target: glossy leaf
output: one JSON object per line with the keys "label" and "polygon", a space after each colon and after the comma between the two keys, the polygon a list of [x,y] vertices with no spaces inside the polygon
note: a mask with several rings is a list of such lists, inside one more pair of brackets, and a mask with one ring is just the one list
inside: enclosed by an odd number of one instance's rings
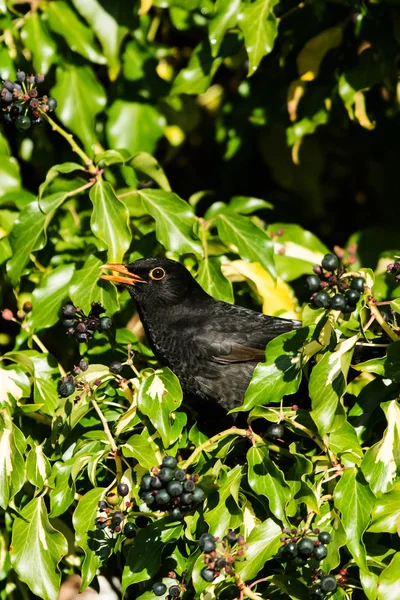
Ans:
{"label": "glossy leaf", "polygon": [[244,217],[228,210],[218,216],[216,224],[220,238],[227,246],[233,248],[235,252],[239,254],[241,258],[245,259],[251,262],[258,262],[275,278],[275,270],[272,244],[266,233]]}
{"label": "glossy leaf", "polygon": [[25,372],[18,366],[11,365],[7,367],[0,366],[0,407],[2,408],[7,404],[11,407],[11,398],[17,401],[24,397],[29,397],[31,384]]}
{"label": "glossy leaf", "polygon": [[25,481],[25,463],[23,458],[23,454],[26,446],[26,442],[23,434],[12,422],[10,415],[6,409],[0,409],[0,505],[3,509],[7,509],[9,502],[21,488]]}
{"label": "glossy leaf", "polygon": [[316,425],[321,435],[334,431],[342,425],[345,419],[344,409],[341,400],[346,388],[346,380],[358,335],[339,343],[335,352],[327,351],[323,357],[313,370],[310,378],[309,391],[312,402],[312,410],[310,414]]}
{"label": "glossy leaf", "polygon": [[[95,117],[102,111],[106,104],[106,96],[104,90],[90,66],[86,65],[79,66],[64,64],[56,70],[56,84],[51,91],[52,95],[58,99],[57,116],[62,122],[67,127],[80,139],[87,148],[91,150],[92,145],[96,144],[97,138],[95,131]],[[48,5],[52,6],[59,2],[53,2]]]}
{"label": "glossy leaf", "polygon": [[109,76],[113,82],[117,77],[120,69],[119,52],[122,41],[128,31],[128,28],[119,26],[118,23],[111,13],[106,11],[102,4],[97,0],[73,0],[73,4],[76,9],[85,19],[88,23],[100,42],[109,68]]}
{"label": "glossy leaf", "polygon": [[283,473],[270,458],[268,448],[265,446],[254,446],[247,452],[248,472],[248,480],[250,486],[256,494],[265,496],[268,500],[269,508],[273,515],[285,526],[287,525],[286,507],[291,498],[290,488],[286,482]]}
{"label": "glossy leaf", "polygon": [[182,524],[170,523],[166,522],[165,519],[160,519],[141,530],[135,538],[133,544],[130,549],[123,572],[122,583],[123,594],[128,586],[139,582],[148,580],[156,574],[161,564],[161,557],[163,549],[167,543],[177,540],[181,535],[183,528]]}
{"label": "glossy leaf", "polygon": [[205,291],[216,299],[231,303],[234,301],[232,284],[230,282],[221,272],[221,262],[215,257],[207,257],[200,264],[196,279]]}
{"label": "glossy leaf", "polygon": [[243,469],[241,465],[237,465],[227,473],[224,474],[218,489],[218,502],[215,507],[205,513],[205,519],[209,526],[209,530],[216,536],[223,536],[228,529],[232,527],[236,527],[234,520],[239,514],[241,518],[241,512],[238,507],[239,501],[239,492],[241,480],[243,476]]}
{"label": "glossy leaf", "polygon": [[29,327],[33,330],[39,330],[53,325],[59,320],[62,303],[68,296],[68,287],[74,271],[74,264],[60,266],[56,268],[43,278],[40,285],[33,291],[32,300],[33,309],[29,316]]}
{"label": "glossy leaf", "polygon": [[339,25],[327,29],[310,39],[303,47],[297,57],[297,64],[299,75],[303,81],[312,81],[318,76],[321,63],[327,53],[341,44],[343,36],[343,27]]}
{"label": "glossy leaf", "polygon": [[200,243],[194,238],[193,229],[195,222],[195,217],[189,205],[175,194],[161,190],[146,189],[137,191],[146,210],[155,220],[157,240],[168,250],[181,254],[191,253],[201,256],[202,253]]}
{"label": "glossy leaf", "polygon": [[385,494],[378,494],[372,512],[372,522],[368,530],[369,531],[375,533],[387,532],[400,534],[400,481],[397,481],[389,492]]}
{"label": "glossy leaf", "polygon": [[160,435],[163,442],[164,447],[169,447],[177,438],[181,431],[175,432],[172,427],[174,419],[173,413],[181,404],[183,395],[178,378],[167,368],[158,370],[144,379],[139,389],[138,400],[138,405],[141,412],[148,416],[151,422]]}
{"label": "glossy leaf", "polygon": [[106,311],[107,315],[113,315],[119,308],[116,288],[110,283],[103,280],[99,279],[100,267],[104,262],[92,254],[86,261],[81,269],[76,269],[69,284],[69,295],[75,306],[79,306],[88,315],[92,303],[97,302],[101,304]]}
{"label": "glossy leaf", "polygon": [[241,4],[240,0],[218,0],[215,4],[215,10],[212,18],[209,23],[209,38],[213,57],[217,56],[226,31],[235,27],[237,20],[238,12]]}
{"label": "glossy leaf", "polygon": [[33,11],[26,20],[21,32],[21,37],[25,44],[32,54],[32,60],[34,68],[37,73],[47,74],[55,60],[56,54],[56,44],[49,31],[46,22],[38,11]]}
{"label": "glossy leaf", "polygon": [[277,4],[277,0],[256,0],[252,3],[242,3],[242,9],[238,17],[238,24],[243,33],[246,49],[249,59],[248,75],[252,75],[257,69],[261,60],[264,56],[272,51],[277,33],[277,27],[278,23],[273,11],[274,6]]}
{"label": "glossy leaf", "polygon": [[155,158],[146,152],[140,152],[133,156],[130,161],[130,165],[134,168],[138,175],[144,175],[153,179],[160,187],[162,189],[166,191],[171,191],[170,185],[163,169]]}
{"label": "glossy leaf", "polygon": [[27,456],[26,465],[26,476],[29,482],[39,490],[42,490],[50,475],[51,471],[51,465],[46,455],[44,454],[42,445],[37,445],[32,447]]}
{"label": "glossy leaf", "polygon": [[130,437],[121,447],[124,456],[136,459],[143,468],[149,469],[155,466],[158,462],[155,451],[150,442],[141,435],[135,434]]}
{"label": "glossy leaf", "polygon": [[106,131],[108,141],[111,147],[127,149],[132,154],[140,152],[154,153],[158,141],[162,135],[165,122],[163,117],[154,106],[150,104],[126,101],[118,99],[113,102],[108,111],[109,115],[107,122]]}
{"label": "glossy leaf", "polygon": [[258,365],[255,370],[249,386],[245,394],[243,405],[235,410],[247,411],[255,406],[272,403],[280,402],[283,396],[294,394],[298,390],[302,376],[302,363],[300,354],[308,335],[308,328],[301,329],[284,334],[268,343],[266,353],[266,362]]}
{"label": "glossy leaf", "polygon": [[238,564],[237,570],[244,581],[248,581],[254,578],[260,571],[266,562],[276,555],[278,549],[281,545],[280,538],[282,534],[281,528],[271,519],[266,519],[265,521],[254,528],[246,539],[246,560]]}
{"label": "glossy leaf", "polygon": [[70,49],[92,62],[100,64],[104,64],[106,60],[99,51],[96,46],[92,30],[83,24],[71,7],[63,0],[56,0],[46,5],[46,12],[50,28],[65,39]]}
{"label": "glossy leaf", "polygon": [[66,539],[60,532],[53,528],[49,521],[45,503],[42,496],[31,500],[20,512],[16,517],[14,522],[10,554],[12,565],[19,578],[26,583],[32,592],[44,600],[53,600],[58,594],[61,574],[58,568],[58,564],[62,557],[67,554],[68,548]]}
{"label": "glossy leaf", "polygon": [[97,569],[101,566],[102,562],[100,553],[101,537],[100,532],[95,527],[95,520],[98,515],[98,502],[103,496],[105,491],[104,488],[94,488],[87,492],[79,501],[73,515],[73,523],[76,534],[76,542],[84,552],[85,556],[82,567],[82,579],[81,590],[85,589],[91,582],[95,576]]}
{"label": "glossy leaf", "polygon": [[215,74],[222,62],[222,57],[212,58],[210,45],[207,41],[199,44],[193,52],[186,68],[182,69],[174,81],[172,89],[172,94],[201,94],[207,91]]}
{"label": "glossy leaf", "polygon": [[125,206],[117,197],[111,185],[107,182],[100,180],[91,189],[90,194],[90,198],[93,204],[93,212],[91,218],[91,228],[96,237],[103,241],[108,249],[107,262],[112,263],[121,263],[124,255],[130,244],[131,238],[131,234],[128,225],[128,212]]}
{"label": "glossy leaf", "polygon": [[381,407],[385,414],[387,421],[387,427],[381,440],[368,449],[364,457],[361,467],[364,475],[374,493],[381,492],[387,492],[391,487],[396,477],[400,464],[400,411],[397,401],[393,401],[382,403]]}
{"label": "glossy leaf", "polygon": [[371,512],[374,505],[374,496],[366,483],[359,474],[356,468],[348,468],[343,474],[335,487],[334,498],[335,506],[341,513],[341,519],[346,533],[347,539],[346,544],[352,555],[357,565],[364,571],[368,571],[365,546],[363,540],[363,535],[369,524],[371,517]]}
{"label": "glossy leaf", "polygon": [[398,583],[398,576],[400,565],[400,552],[396,552],[389,564],[380,574],[379,578],[377,599],[380,600],[400,600],[400,589]]}

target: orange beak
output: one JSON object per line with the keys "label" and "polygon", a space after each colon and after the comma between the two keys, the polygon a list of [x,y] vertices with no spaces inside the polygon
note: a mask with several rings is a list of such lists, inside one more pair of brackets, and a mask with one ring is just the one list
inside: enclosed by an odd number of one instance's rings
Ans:
{"label": "orange beak", "polygon": [[117,283],[130,285],[134,285],[137,283],[148,283],[143,279],[137,275],[130,273],[126,266],[122,264],[105,264],[100,267],[102,269],[106,269],[120,273],[125,276],[113,275],[108,275],[100,274],[99,278]]}

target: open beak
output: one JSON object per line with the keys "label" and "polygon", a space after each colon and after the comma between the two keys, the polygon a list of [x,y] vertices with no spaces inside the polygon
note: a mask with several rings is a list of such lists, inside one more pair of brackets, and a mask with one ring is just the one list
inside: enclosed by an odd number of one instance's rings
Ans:
{"label": "open beak", "polygon": [[140,277],[140,276],[130,273],[126,266],[122,264],[105,264],[100,267],[102,269],[106,269],[117,272],[123,275],[110,275],[100,274],[99,278],[117,283],[129,285],[134,285],[137,283],[146,283],[148,282]]}

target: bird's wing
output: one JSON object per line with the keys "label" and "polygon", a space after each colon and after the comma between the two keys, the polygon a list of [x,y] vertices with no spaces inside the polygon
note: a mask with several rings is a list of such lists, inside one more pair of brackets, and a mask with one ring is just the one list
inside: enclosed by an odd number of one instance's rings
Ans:
{"label": "bird's wing", "polygon": [[281,334],[290,331],[301,326],[301,322],[258,314],[238,307],[232,307],[237,310],[228,311],[226,315],[220,315],[221,318],[215,319],[215,314],[213,319],[205,322],[202,328],[198,330],[195,336],[194,343],[202,348],[202,354],[206,356],[208,360],[224,364],[233,363],[252,362],[256,363],[265,359],[265,347],[269,341]]}

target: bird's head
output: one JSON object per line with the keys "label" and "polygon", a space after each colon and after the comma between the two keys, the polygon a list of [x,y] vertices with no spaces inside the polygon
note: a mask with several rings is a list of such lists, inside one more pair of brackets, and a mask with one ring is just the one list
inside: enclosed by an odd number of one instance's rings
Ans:
{"label": "bird's head", "polygon": [[194,295],[199,298],[207,295],[184,266],[177,262],[166,258],[145,258],[126,265],[120,264],[105,264],[100,268],[114,271],[118,275],[100,275],[100,278],[124,285],[128,288],[130,294],[140,306],[155,306],[176,305],[181,303],[186,299]]}

